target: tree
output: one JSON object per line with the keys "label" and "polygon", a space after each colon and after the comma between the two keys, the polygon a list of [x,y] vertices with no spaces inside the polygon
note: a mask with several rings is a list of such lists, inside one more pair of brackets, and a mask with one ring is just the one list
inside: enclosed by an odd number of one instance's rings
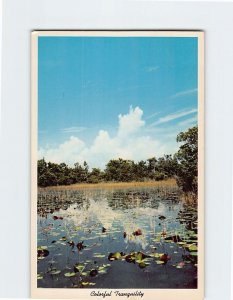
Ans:
{"label": "tree", "polygon": [[103,181],[120,181],[124,182],[146,180],[163,180],[163,179],[175,177],[179,186],[180,186],[185,193],[191,193],[197,196],[198,148],[198,127],[194,127],[185,132],[181,132],[177,137],[177,142],[182,143],[178,151],[174,156],[170,155],[165,155],[157,159],[154,157],[150,158],[145,161],[133,162],[135,161],[120,158],[111,160],[108,162],[104,171],[94,167],[91,172],[87,163],[84,161],[83,165],[77,162],[73,168],[68,166],[64,163],[58,164],[49,162],[47,163],[44,159],[38,160],[38,186],[66,185],[83,182],[96,183]]}
{"label": "tree", "polygon": [[150,179],[154,179],[154,178],[156,171],[157,163],[157,159],[154,157],[147,159],[148,164],[147,171],[148,169],[148,173],[147,175]]}
{"label": "tree", "polygon": [[147,178],[147,166],[146,161],[141,160],[141,161],[137,162],[139,163],[134,163],[133,171],[133,175],[137,181],[144,180]]}
{"label": "tree", "polygon": [[98,168],[93,168],[88,177],[88,182],[91,183],[97,183],[103,180],[104,178],[104,172],[103,172]]}
{"label": "tree", "polygon": [[38,170],[37,176],[38,184],[39,186],[43,186],[43,187],[47,186],[47,164],[44,159],[44,158],[40,160],[38,160],[38,162],[37,166]]}
{"label": "tree", "polygon": [[88,164],[84,161],[84,162],[83,166],[78,163],[79,162],[75,163],[73,172],[74,174],[75,182],[87,182],[89,173],[88,169],[89,170]]}
{"label": "tree", "polygon": [[189,129],[185,132],[181,132],[177,137],[177,142],[181,142],[183,143],[180,147],[178,151],[175,155],[175,159],[177,160],[177,173],[176,171],[177,179],[177,183],[182,189],[186,193],[190,192],[197,195],[197,191],[198,187],[197,185],[198,167],[198,130],[197,126]]}
{"label": "tree", "polygon": [[134,171],[133,173],[134,167],[134,162],[130,160],[125,160],[121,158],[117,159],[110,160],[106,166],[105,173],[106,179],[109,181],[121,181],[125,182],[130,181],[134,179]]}
{"label": "tree", "polygon": [[89,167],[86,161],[84,161],[83,166],[83,181],[86,182],[88,181],[89,169]]}
{"label": "tree", "polygon": [[164,157],[159,158],[158,161],[157,165],[157,169],[160,174],[164,174],[164,178],[169,178],[174,176],[176,172],[177,164],[176,160],[174,159],[172,155],[164,155]]}

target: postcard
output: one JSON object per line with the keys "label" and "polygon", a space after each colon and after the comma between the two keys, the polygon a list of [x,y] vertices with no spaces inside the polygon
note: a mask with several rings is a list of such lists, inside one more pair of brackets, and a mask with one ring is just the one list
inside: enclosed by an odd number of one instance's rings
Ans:
{"label": "postcard", "polygon": [[31,292],[32,298],[119,299],[204,300],[204,33],[200,31],[173,31],[108,30],[102,31],[32,31],[32,83],[31,158]]}

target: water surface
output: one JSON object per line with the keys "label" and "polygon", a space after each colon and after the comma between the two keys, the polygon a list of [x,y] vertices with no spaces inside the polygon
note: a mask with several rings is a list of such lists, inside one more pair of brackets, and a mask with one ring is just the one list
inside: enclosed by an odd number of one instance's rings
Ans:
{"label": "water surface", "polygon": [[181,201],[176,190],[161,194],[158,188],[143,188],[106,190],[59,191],[45,190],[39,192],[38,197],[38,287],[49,288],[167,288],[197,288],[197,214],[195,205],[188,205]]}

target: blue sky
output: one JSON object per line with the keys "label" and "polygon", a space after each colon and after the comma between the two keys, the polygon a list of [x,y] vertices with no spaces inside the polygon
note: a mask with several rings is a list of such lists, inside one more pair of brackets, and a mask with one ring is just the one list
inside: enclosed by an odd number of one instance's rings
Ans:
{"label": "blue sky", "polygon": [[[167,37],[39,37],[39,52],[38,56],[39,72],[38,90],[39,94],[39,157],[43,156],[48,159],[57,162],[63,161],[72,165],[75,160],[81,161],[89,159],[92,166],[103,166],[111,155],[115,157],[120,155],[137,160],[143,159],[143,155],[158,155],[173,153],[177,150],[176,135],[197,123],[197,38]],[[125,146],[126,140],[119,139],[119,131],[124,132],[123,122],[127,128],[134,125],[135,129],[128,132],[129,145]],[[143,151],[137,143],[145,142],[145,139],[149,140],[148,145],[152,147],[151,152]],[[96,147],[100,138],[106,147],[112,144],[112,150],[108,151]],[[140,154],[133,153],[129,147],[137,147]],[[105,132],[105,139],[101,136]]]}

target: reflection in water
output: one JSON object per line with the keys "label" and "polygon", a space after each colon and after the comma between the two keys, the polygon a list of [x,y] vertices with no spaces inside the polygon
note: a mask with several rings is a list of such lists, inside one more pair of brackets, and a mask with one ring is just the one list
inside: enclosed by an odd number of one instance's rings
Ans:
{"label": "reflection in water", "polygon": [[[129,287],[146,288],[196,288],[197,280],[197,214],[195,206],[186,206],[180,201],[174,191],[167,195],[168,199],[162,198],[156,189],[149,188],[145,189],[125,190],[95,190],[73,191],[44,191],[38,194],[38,245],[39,249],[38,266],[38,287],[81,287],[95,285],[95,288],[125,288]],[[144,258],[136,256],[132,253],[143,253]],[[129,278],[134,278],[133,282],[129,282]],[[111,254],[113,258],[109,261]],[[169,257],[165,262],[164,258]]]}

